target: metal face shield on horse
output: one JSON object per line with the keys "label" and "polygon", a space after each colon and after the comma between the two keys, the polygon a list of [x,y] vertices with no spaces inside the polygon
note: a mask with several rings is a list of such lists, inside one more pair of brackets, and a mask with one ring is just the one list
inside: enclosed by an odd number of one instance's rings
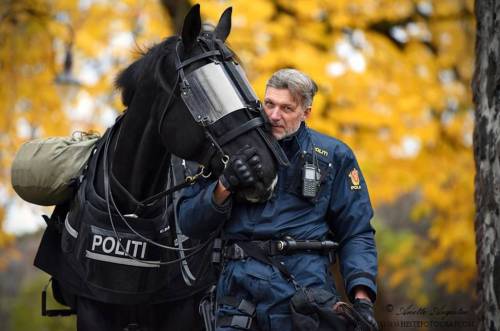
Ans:
{"label": "metal face shield on horse", "polygon": [[222,63],[216,62],[212,62],[201,67],[186,75],[185,85],[181,89],[181,96],[196,122],[200,123],[205,126],[212,124],[227,115],[235,111],[249,107],[246,103],[250,103],[250,107],[254,108],[258,105],[258,100],[250,86],[243,72],[238,64],[231,63],[239,77],[239,81],[245,83],[244,89],[249,92],[250,100],[245,100],[239,91],[243,88],[238,89],[233,82],[224,68]]}

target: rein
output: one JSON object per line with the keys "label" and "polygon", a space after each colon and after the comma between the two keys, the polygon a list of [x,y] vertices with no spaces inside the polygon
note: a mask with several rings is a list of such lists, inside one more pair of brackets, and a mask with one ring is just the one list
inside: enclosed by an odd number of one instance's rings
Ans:
{"label": "rein", "polygon": [[[218,234],[217,231],[204,242],[194,247],[188,248],[175,247],[161,244],[151,239],[144,236],[135,230],[126,219],[127,217],[134,218],[139,217],[135,214],[123,215],[120,211],[114,200],[113,195],[111,191],[110,174],[112,163],[108,161],[109,153],[109,146],[116,127],[124,115],[118,118],[116,123],[110,130],[104,141],[103,158],[103,164],[105,197],[108,215],[117,243],[126,256],[142,263],[153,265],[169,265],[184,261],[197,254],[209,245]],[[127,226],[130,231],[142,239],[155,246],[168,250],[183,252],[189,251],[191,253],[169,261],[151,262],[141,260],[129,254],[121,242],[121,238],[116,228],[111,207],[112,207],[123,223]],[[170,195],[176,191],[193,184],[201,176],[203,176],[203,167],[200,172],[192,176],[188,176],[184,182],[144,200],[137,205],[136,212],[140,209],[154,205],[160,198]],[[167,207],[164,211],[167,212]]]}

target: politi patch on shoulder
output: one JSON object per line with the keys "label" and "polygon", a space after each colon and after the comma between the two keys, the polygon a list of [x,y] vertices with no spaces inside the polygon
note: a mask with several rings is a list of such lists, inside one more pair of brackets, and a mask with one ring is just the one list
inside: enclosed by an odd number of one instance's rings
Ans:
{"label": "politi patch on shoulder", "polygon": [[359,173],[357,169],[355,168],[353,169],[352,169],[348,176],[351,180],[352,185],[350,186],[351,190],[357,190],[361,189],[360,181],[359,177]]}

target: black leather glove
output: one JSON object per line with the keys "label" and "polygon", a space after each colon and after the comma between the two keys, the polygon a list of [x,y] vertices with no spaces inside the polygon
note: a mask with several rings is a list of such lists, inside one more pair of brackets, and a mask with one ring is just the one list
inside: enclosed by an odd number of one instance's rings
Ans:
{"label": "black leather glove", "polygon": [[233,155],[230,158],[220,178],[220,181],[224,187],[233,193],[240,188],[248,187],[253,185],[263,177],[263,168],[260,157],[259,157],[255,148],[246,145]]}
{"label": "black leather glove", "polygon": [[355,312],[357,312],[359,316],[357,316],[358,327],[364,331],[378,331],[379,329],[376,321],[374,316],[373,303],[368,299],[355,299],[353,303],[353,307]]}

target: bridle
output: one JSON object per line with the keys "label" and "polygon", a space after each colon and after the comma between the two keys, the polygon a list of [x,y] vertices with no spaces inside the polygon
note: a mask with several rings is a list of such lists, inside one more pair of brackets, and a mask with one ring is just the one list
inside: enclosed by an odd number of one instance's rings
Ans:
{"label": "bridle", "polygon": [[[210,160],[218,155],[221,157],[221,163],[225,166],[230,157],[223,151],[222,147],[235,138],[253,129],[268,125],[268,119],[257,98],[251,89],[249,84],[238,69],[238,65],[234,58],[233,52],[219,39],[211,32],[205,30],[197,40],[202,50],[201,53],[182,61],[180,54],[183,47],[181,38],[179,38],[175,46],[175,53],[176,79],[172,88],[169,88],[160,70],[159,80],[160,84],[165,91],[170,93],[158,123],[158,131],[161,137],[161,129],[168,110],[179,87],[180,94],[183,99],[195,122],[203,127],[205,136],[210,142],[209,148],[205,150],[200,162],[205,168],[209,168]],[[250,114],[251,119],[247,121],[243,124],[219,137],[216,139],[210,130],[210,125],[213,123],[204,111],[204,107],[190,106],[189,97],[192,93],[193,88],[185,72],[185,68],[189,66],[205,59],[211,59],[210,64],[217,64],[232,81],[232,85],[237,91],[242,100],[241,108],[246,109]],[[277,159],[280,161],[284,159],[282,155],[277,155]],[[270,146],[272,151],[280,146]],[[286,160],[281,163],[286,164]]]}

